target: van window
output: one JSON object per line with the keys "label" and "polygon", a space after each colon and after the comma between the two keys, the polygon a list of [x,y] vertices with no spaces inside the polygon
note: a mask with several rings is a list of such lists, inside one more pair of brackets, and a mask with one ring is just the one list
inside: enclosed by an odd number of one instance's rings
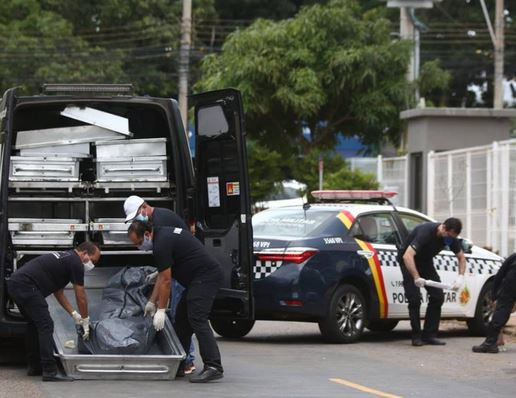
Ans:
{"label": "van window", "polygon": [[252,222],[254,235],[259,236],[274,236],[303,237],[314,236],[328,220],[335,220],[335,211],[304,211],[300,205],[299,209],[276,209],[260,212],[253,216]]}

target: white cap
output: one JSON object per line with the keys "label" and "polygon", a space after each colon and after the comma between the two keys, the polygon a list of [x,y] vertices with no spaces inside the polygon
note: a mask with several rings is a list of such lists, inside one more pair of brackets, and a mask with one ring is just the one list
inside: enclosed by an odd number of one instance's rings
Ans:
{"label": "white cap", "polygon": [[124,203],[124,209],[126,216],[125,222],[128,222],[133,220],[137,215],[139,209],[145,201],[140,197],[134,195],[127,198]]}

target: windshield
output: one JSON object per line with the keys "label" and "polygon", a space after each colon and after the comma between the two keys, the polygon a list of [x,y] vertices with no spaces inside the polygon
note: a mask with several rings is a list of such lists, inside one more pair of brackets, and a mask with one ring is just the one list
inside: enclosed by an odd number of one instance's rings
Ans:
{"label": "windshield", "polygon": [[299,208],[293,209],[272,209],[261,212],[254,215],[252,220],[253,228],[253,232],[255,236],[272,236],[305,237],[309,236],[327,221],[335,218],[335,211],[315,211],[309,209],[305,212],[301,206]]}

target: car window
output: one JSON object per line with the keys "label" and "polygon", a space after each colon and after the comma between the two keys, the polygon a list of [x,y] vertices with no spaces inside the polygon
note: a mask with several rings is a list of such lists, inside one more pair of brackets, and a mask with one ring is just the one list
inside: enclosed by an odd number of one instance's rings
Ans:
{"label": "car window", "polygon": [[351,233],[354,238],[360,239],[371,243],[382,244],[388,244],[397,245],[399,241],[398,233],[391,215],[387,213],[381,213],[379,214],[369,214],[358,217],[352,228]]}
{"label": "car window", "polygon": [[429,222],[429,220],[423,218],[416,215],[400,213],[398,213],[398,214],[405,226],[409,234],[417,225],[419,225],[423,223]]}
{"label": "car window", "polygon": [[298,209],[272,209],[263,211],[256,214],[252,217],[253,231],[254,236],[272,236],[305,237],[314,234],[330,220],[335,220],[336,211],[318,211],[311,209],[304,211],[301,205]]}

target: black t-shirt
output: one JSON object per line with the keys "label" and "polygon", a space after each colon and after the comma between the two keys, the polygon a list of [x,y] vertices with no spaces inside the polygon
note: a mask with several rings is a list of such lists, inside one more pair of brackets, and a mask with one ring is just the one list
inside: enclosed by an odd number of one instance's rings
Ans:
{"label": "black t-shirt", "polygon": [[84,285],[84,266],[79,256],[74,250],[63,252],[54,252],[40,256],[29,261],[21,267],[11,276],[11,280],[21,282],[26,282],[28,280],[34,283],[45,297],[62,289],[69,283],[82,286]]}
{"label": "black t-shirt", "polygon": [[[444,239],[437,236],[437,229],[440,223],[426,222],[415,227],[408,237],[398,254],[398,261],[403,262],[402,257],[410,245],[416,252],[415,259],[416,264],[431,263],[433,258],[445,247]],[[448,247],[455,253],[459,253],[462,249],[459,240],[453,237],[453,241]]]}
{"label": "black t-shirt", "polygon": [[172,227],[176,227],[188,230],[188,228],[184,220],[179,217],[176,213],[169,209],[163,208],[155,207],[152,217],[152,224],[157,227],[165,226]]}
{"label": "black t-shirt", "polygon": [[165,227],[154,228],[153,245],[153,252],[155,265],[160,272],[170,267],[172,271],[172,277],[182,285],[187,287],[192,280],[197,277],[202,277],[203,274],[220,267],[216,259],[210,255],[202,243],[191,234],[187,229],[176,227]]}

